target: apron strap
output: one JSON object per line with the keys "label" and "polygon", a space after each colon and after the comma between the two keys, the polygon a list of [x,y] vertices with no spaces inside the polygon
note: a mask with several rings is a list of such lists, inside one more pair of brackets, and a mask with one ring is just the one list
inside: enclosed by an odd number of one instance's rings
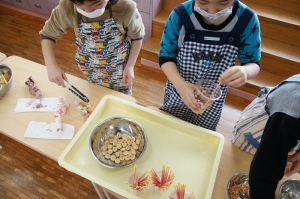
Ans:
{"label": "apron strap", "polygon": [[107,4],[107,5],[109,9],[110,13],[110,18],[112,18],[112,11],[111,6],[109,0]]}
{"label": "apron strap", "polygon": [[174,10],[177,14],[180,19],[186,30],[193,30],[195,29],[193,24],[186,10],[182,4],[180,4],[174,8]]}
{"label": "apron strap", "polygon": [[253,16],[254,14],[252,13],[254,13],[250,8],[246,7],[242,14],[239,18],[232,31],[233,32],[240,32],[242,34],[246,28],[246,27],[249,23],[249,22]]}

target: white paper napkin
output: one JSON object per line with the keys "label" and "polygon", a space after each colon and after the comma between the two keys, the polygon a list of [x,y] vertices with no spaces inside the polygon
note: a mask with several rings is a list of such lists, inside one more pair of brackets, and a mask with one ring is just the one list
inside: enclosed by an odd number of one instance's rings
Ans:
{"label": "white paper napkin", "polygon": [[70,124],[63,123],[61,132],[59,132],[56,123],[52,123],[40,122],[31,121],[28,126],[24,135],[24,137],[33,138],[52,139],[72,139],[74,135],[75,129],[76,128],[72,125],[68,125]]}
{"label": "white paper napkin", "polygon": [[37,108],[38,102],[36,98],[22,98],[18,99],[16,106],[14,110],[16,113],[19,112],[55,112],[55,109],[58,102],[58,98],[57,97],[55,98],[42,98],[41,101],[41,107]]}

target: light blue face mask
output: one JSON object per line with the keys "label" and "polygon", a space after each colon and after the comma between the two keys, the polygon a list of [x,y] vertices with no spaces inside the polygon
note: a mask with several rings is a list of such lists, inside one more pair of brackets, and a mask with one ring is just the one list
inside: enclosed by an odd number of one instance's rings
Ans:
{"label": "light blue face mask", "polygon": [[220,18],[231,14],[232,13],[233,5],[232,5],[229,7],[214,14],[211,14],[207,12],[202,9],[195,3],[194,8],[194,10],[204,17],[210,20],[215,20]]}

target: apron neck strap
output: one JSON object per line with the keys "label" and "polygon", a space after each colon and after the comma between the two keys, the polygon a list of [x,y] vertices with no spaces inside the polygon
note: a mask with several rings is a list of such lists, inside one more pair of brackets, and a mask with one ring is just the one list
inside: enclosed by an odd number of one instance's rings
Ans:
{"label": "apron neck strap", "polygon": [[110,18],[112,18],[112,11],[110,3],[110,2],[109,0],[107,4],[110,14]]}

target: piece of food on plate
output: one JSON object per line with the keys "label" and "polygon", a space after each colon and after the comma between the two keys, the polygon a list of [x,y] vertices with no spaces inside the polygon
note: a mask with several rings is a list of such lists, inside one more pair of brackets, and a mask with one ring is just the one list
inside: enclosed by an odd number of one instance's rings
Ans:
{"label": "piece of food on plate", "polygon": [[86,116],[88,116],[93,112],[94,108],[94,102],[91,100],[88,102],[87,103],[82,101],[78,102],[77,103],[77,110],[79,110],[81,115]]}

